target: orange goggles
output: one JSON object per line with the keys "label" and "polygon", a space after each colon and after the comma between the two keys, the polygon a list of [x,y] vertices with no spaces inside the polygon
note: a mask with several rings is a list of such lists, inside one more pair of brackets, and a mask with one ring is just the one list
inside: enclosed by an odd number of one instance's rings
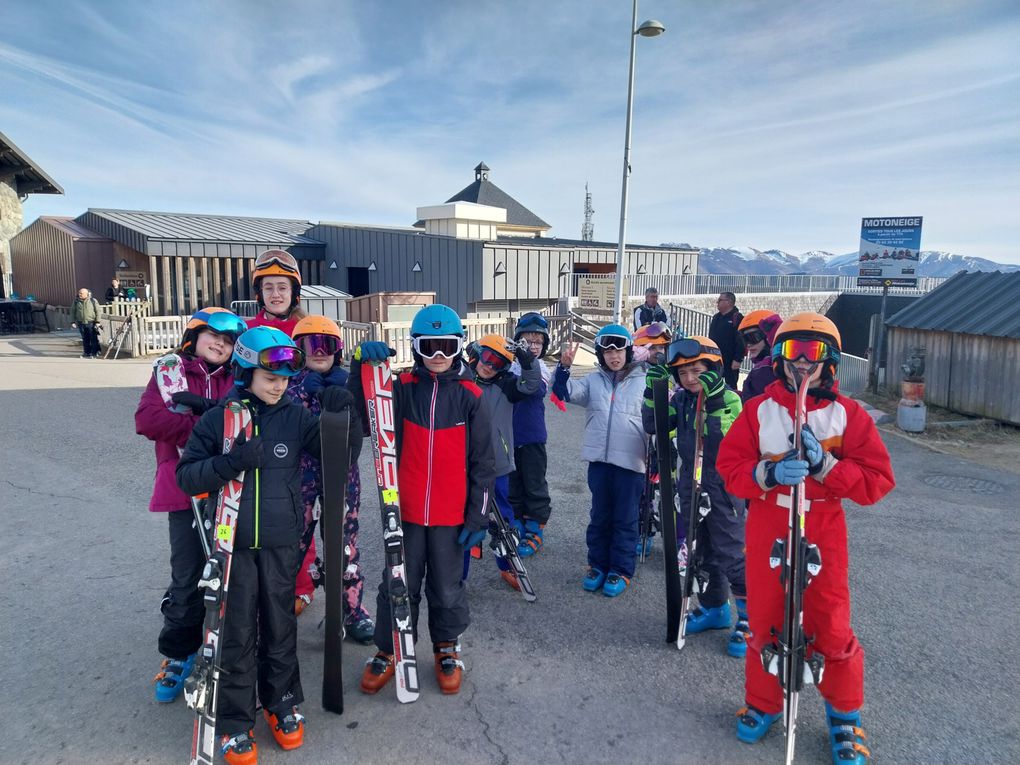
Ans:
{"label": "orange goggles", "polygon": [[820,340],[791,338],[785,340],[773,347],[773,358],[780,358],[790,361],[795,361],[802,358],[811,363],[819,363],[829,358],[831,354],[830,345]]}

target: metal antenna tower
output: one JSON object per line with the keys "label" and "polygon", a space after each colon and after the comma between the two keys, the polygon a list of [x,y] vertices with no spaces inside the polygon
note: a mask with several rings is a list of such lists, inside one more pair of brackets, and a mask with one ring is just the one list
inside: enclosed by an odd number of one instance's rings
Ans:
{"label": "metal antenna tower", "polygon": [[586,182],[585,189],[585,197],[584,220],[582,228],[581,239],[584,241],[594,241],[594,230],[593,219],[594,210],[592,206],[592,196],[588,189],[588,185]]}

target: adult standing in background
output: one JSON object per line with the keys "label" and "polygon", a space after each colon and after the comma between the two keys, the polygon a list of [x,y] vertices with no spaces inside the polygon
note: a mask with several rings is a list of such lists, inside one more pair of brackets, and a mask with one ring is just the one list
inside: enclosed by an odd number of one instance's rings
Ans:
{"label": "adult standing in background", "polygon": [[109,304],[116,300],[123,300],[127,299],[127,294],[125,290],[120,287],[120,282],[115,276],[111,281],[111,286],[106,289],[105,296],[105,302]]}
{"label": "adult standing in background", "polygon": [[83,348],[82,358],[98,358],[100,352],[99,333],[99,307],[97,301],[91,296],[91,292],[85,288],[80,288],[72,308],[72,327],[77,328],[82,338]]}
{"label": "adult standing in background", "polygon": [[658,290],[654,287],[649,287],[645,292],[645,302],[634,310],[634,327],[635,331],[646,325],[656,322],[662,322],[668,324],[668,316],[662,307],[658,305]]}
{"label": "adult standing in background", "polygon": [[745,353],[744,345],[738,329],[743,317],[735,307],[736,300],[733,292],[721,292],[717,300],[718,311],[712,318],[708,336],[718,346],[722,354],[724,379],[731,389],[736,390],[740,366]]}

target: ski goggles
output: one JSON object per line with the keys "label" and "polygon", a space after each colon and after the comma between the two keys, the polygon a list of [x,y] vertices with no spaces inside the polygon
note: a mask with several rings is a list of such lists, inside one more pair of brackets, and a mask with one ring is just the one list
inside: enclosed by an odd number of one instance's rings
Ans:
{"label": "ski goggles", "polygon": [[209,313],[206,317],[204,325],[199,325],[198,329],[207,329],[219,334],[229,337],[232,342],[236,340],[240,335],[247,330],[247,326],[244,321],[232,313],[226,311]]}
{"label": "ski goggles", "polygon": [[667,362],[671,365],[676,365],[682,360],[689,360],[697,358],[705,354],[718,357],[719,353],[717,349],[707,346],[702,345],[698,340],[691,338],[681,338],[674,341],[668,346],[667,355]]}
{"label": "ski goggles", "polygon": [[271,256],[267,258],[257,258],[253,269],[259,271],[264,270],[271,266],[277,266],[282,270],[297,276],[300,274],[293,257],[286,261],[278,256]]}
{"label": "ski goggles", "polygon": [[431,359],[439,356],[452,359],[459,355],[463,348],[463,337],[454,335],[438,336],[417,337],[413,338],[413,348],[422,358]]}
{"label": "ski goggles", "polygon": [[506,357],[488,348],[482,348],[478,358],[479,363],[485,364],[494,371],[501,371],[507,367],[510,363]]}
{"label": "ski goggles", "polygon": [[288,371],[294,373],[298,372],[304,367],[305,359],[305,354],[301,349],[289,346],[277,346],[261,350],[257,356],[257,367],[272,372]]}
{"label": "ski goggles", "polygon": [[810,363],[818,363],[824,361],[830,357],[831,351],[829,344],[821,340],[813,339],[803,339],[789,338],[776,345],[773,350],[773,357],[793,361],[803,358]]}
{"label": "ski goggles", "polygon": [[342,342],[339,338],[329,335],[314,334],[302,336],[296,341],[300,349],[308,356],[333,356],[343,351],[343,346]]}
{"label": "ski goggles", "polygon": [[518,324],[518,331],[531,331],[527,328],[534,326],[544,329],[548,329],[548,322],[545,317],[539,314],[533,314],[535,315],[528,316],[522,327],[520,321]]}
{"label": "ski goggles", "polygon": [[631,338],[627,336],[607,334],[595,338],[595,342],[596,346],[605,350],[608,349],[623,350],[631,346]]}
{"label": "ski goggles", "polygon": [[765,337],[764,333],[759,330],[754,329],[750,329],[742,332],[742,337],[746,345],[753,345],[763,341]]}

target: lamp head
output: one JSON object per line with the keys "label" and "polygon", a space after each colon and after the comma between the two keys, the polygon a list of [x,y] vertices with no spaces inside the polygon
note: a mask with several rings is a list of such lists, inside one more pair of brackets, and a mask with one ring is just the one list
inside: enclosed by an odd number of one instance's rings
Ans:
{"label": "lamp head", "polygon": [[647,20],[640,25],[636,30],[636,34],[646,37],[655,37],[665,32],[665,26],[660,22],[656,20]]}

